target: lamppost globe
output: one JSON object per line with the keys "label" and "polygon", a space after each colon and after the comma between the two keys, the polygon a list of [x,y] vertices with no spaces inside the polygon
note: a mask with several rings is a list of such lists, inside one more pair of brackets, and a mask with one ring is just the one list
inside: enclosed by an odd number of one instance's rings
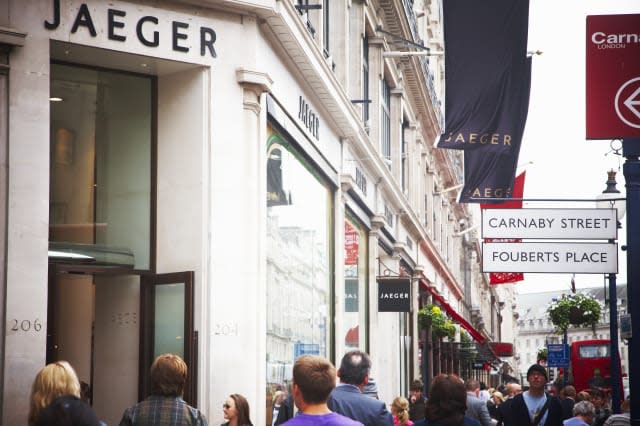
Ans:
{"label": "lamppost globe", "polygon": [[615,208],[617,211],[618,226],[620,227],[620,223],[626,212],[626,202],[617,188],[616,175],[616,171],[610,169],[607,173],[608,177],[605,190],[596,197],[596,204],[597,208],[607,209],[608,208]]}

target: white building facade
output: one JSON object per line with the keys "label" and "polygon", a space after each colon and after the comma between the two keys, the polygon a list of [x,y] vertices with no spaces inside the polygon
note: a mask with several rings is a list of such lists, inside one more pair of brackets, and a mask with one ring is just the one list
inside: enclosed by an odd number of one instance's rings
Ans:
{"label": "white building facade", "polygon": [[[439,1],[322,1],[317,9],[293,0],[208,1],[9,0],[0,5],[0,143],[2,155],[3,273],[2,424],[26,424],[31,381],[46,362],[68,359],[92,390],[91,403],[102,420],[117,425],[123,410],[145,396],[149,387],[147,369],[155,356],[164,352],[180,353],[191,368],[185,399],[203,410],[211,424],[222,423],[221,402],[232,392],[247,396],[255,424],[270,424],[270,398],[276,387],[289,385],[294,357],[309,352],[338,362],[346,350],[357,347],[371,353],[381,400],[407,393],[410,381],[422,375],[425,359],[415,311],[436,293],[486,340],[499,340],[505,302],[480,272],[477,232],[461,233],[476,224],[478,210],[455,202],[455,188],[462,181],[462,154],[431,147],[442,129],[443,57],[388,56],[384,52],[416,49],[396,46],[399,38],[442,51],[441,11]],[[409,286],[394,293],[409,300],[409,309],[397,312],[379,312],[379,277],[408,277]]]}

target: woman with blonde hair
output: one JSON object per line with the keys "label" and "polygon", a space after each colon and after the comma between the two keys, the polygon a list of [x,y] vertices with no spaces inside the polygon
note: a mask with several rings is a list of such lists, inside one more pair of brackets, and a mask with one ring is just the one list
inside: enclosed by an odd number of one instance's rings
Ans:
{"label": "woman with blonde hair", "polygon": [[394,426],[413,426],[413,422],[409,418],[409,403],[407,399],[401,396],[397,396],[393,401],[391,405],[391,413],[393,416]]}
{"label": "woman with blonde hair", "polygon": [[57,361],[44,366],[36,376],[32,386],[28,422],[29,426],[34,426],[41,411],[52,403],[57,398],[67,395],[71,395],[80,398],[80,384],[75,371],[69,363],[65,361]]}

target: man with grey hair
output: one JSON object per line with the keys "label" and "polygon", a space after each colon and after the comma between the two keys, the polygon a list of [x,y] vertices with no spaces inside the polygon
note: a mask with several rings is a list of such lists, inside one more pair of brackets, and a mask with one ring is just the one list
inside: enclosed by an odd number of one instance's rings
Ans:
{"label": "man with grey hair", "polygon": [[471,379],[466,381],[465,385],[467,394],[467,399],[466,403],[467,407],[465,415],[477,420],[484,426],[492,426],[493,424],[486,402],[479,398],[480,384],[478,380],[474,379]]}
{"label": "man with grey hair", "polygon": [[564,421],[563,426],[589,426],[591,425],[595,415],[595,406],[591,402],[587,401],[580,401],[575,404],[573,408],[573,417]]}
{"label": "man with grey hair", "polygon": [[394,422],[391,414],[387,409],[384,402],[370,397],[363,393],[363,389],[370,379],[371,360],[367,353],[357,350],[353,350],[346,353],[343,357],[337,375],[340,379],[340,383],[334,388],[327,403],[330,410],[359,422],[367,426],[393,426]]}

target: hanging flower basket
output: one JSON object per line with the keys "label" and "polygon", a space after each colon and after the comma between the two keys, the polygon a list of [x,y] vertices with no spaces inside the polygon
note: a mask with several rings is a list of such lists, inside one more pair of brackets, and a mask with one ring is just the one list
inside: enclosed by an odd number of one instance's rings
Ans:
{"label": "hanging flower basket", "polygon": [[569,323],[573,325],[578,325],[582,324],[585,320],[585,315],[583,311],[578,307],[575,306],[570,308],[569,313]]}
{"label": "hanging flower basket", "polygon": [[435,305],[430,304],[425,306],[420,310],[418,312],[418,318],[420,326],[424,328],[431,326],[432,333],[435,338],[442,338],[447,337],[451,342],[455,337],[456,329],[452,321],[448,319],[439,307]]}
{"label": "hanging flower basket", "polygon": [[601,315],[601,307],[598,301],[588,295],[582,294],[571,294],[573,295],[564,296],[560,299],[554,301],[548,306],[547,311],[550,320],[555,327],[557,332],[561,333],[571,325],[578,327],[594,327],[599,322]]}
{"label": "hanging flower basket", "polygon": [[538,350],[537,355],[537,360],[538,364],[540,361],[547,361],[548,357],[548,352],[547,348],[542,348]]}

